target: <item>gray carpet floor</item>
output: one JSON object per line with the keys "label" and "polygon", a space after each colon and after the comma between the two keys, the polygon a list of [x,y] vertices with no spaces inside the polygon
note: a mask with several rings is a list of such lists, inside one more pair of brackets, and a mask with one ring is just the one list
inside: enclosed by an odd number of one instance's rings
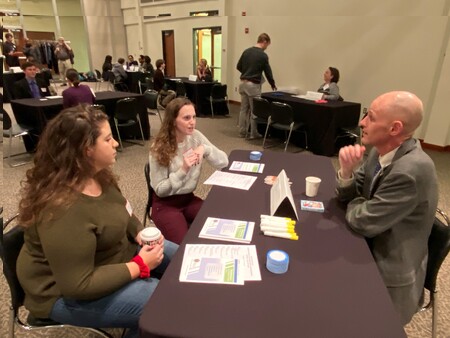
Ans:
{"label": "gray carpet floor", "polygon": [[[129,200],[136,214],[142,219],[144,213],[147,194],[146,185],[143,171],[144,165],[148,159],[149,142],[144,146],[125,143],[125,148],[123,152],[118,154],[117,161],[114,170],[120,177],[119,183],[123,193]],[[229,117],[205,118],[198,118],[197,128],[207,136],[210,141],[229,154],[233,149],[256,150],[262,150],[262,140],[246,140],[238,137],[237,120],[239,107],[231,104],[231,112]],[[2,187],[2,204],[4,208],[3,217],[7,218],[15,214],[17,210],[18,194],[20,187],[20,182],[24,177],[26,170],[30,168],[31,164],[13,168],[12,169],[4,159],[4,163],[1,167],[0,183]],[[438,305],[439,316],[438,329],[438,337],[450,337],[450,258],[446,259],[441,269],[438,282],[440,297]],[[450,177],[449,173],[450,163],[450,153],[426,150],[436,164],[440,188],[440,194],[439,207],[450,212]],[[431,311],[429,310],[415,315],[411,323],[405,327],[408,337],[415,338],[431,337]],[[10,296],[3,274],[0,278],[0,337],[6,337],[8,330],[8,319],[7,315]],[[93,335],[74,329],[54,330],[29,333],[16,329],[17,337],[94,337]],[[160,126],[159,117],[150,114],[151,134],[155,136]],[[196,194],[204,198],[207,197],[210,187],[199,183]],[[201,183],[205,180],[214,170],[206,163],[202,167]],[[23,145],[19,139],[15,139],[13,143],[13,153],[24,152]],[[27,154],[13,157],[13,162],[25,161],[30,159]],[[7,152],[8,140],[5,139],[5,143],[0,144],[0,150]],[[289,151],[300,150],[293,146],[289,146]],[[333,165],[337,165],[337,158],[332,156]],[[10,112],[10,105],[5,104],[5,109]],[[270,149],[273,150],[282,151],[282,147]],[[120,337],[120,332],[114,331],[115,336]]]}

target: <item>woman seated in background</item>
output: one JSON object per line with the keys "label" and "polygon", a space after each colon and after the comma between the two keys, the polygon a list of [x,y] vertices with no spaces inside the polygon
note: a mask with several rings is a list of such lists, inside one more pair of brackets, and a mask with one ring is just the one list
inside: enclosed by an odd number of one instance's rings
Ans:
{"label": "woman seated in background", "polygon": [[330,67],[325,70],[324,75],[324,81],[326,82],[319,87],[318,92],[323,93],[324,93],[323,98],[324,100],[328,100],[330,101],[334,100],[338,100],[340,99],[339,88],[337,85],[340,75],[339,76],[339,71],[338,69],[333,67]]}
{"label": "woman seated in background", "polygon": [[167,105],[162,125],[151,147],[149,157],[151,185],[154,191],[151,217],[166,239],[179,244],[183,239],[200,208],[203,200],[193,194],[199,181],[202,161],[206,159],[214,168],[221,169],[228,165],[227,154],[216,147],[199,131],[195,129],[196,121],[195,107],[187,98],[176,98]]}
{"label": "woman seated in background", "polygon": [[86,106],[80,106],[64,110],[49,122],[42,135],[34,158],[34,166],[27,171],[19,208],[20,225],[25,226],[25,241],[17,262],[18,278],[25,292],[25,306],[36,318],[49,318],[60,323],[87,327],[118,328],[129,328],[126,337],[138,337],[138,320],[144,306],[155,289],[161,276],[178,246],[162,239],[153,247],[142,245],[139,234],[143,227],[133,212],[129,202],[121,193],[111,167],[115,163],[117,143],[112,137],[108,116],[102,112]]}
{"label": "woman seated in background", "polygon": [[106,81],[110,80],[109,79],[109,72],[112,71],[112,66],[113,68],[112,61],[112,57],[111,55],[107,55],[105,58],[102,68],[102,78]]}
{"label": "woman seated in background", "polygon": [[66,77],[69,83],[69,88],[65,89],[62,93],[63,99],[63,107],[66,108],[76,106],[76,105],[85,103],[91,105],[95,102],[95,97],[92,90],[89,86],[80,84],[80,74],[74,69],[68,69],[66,73]]}
{"label": "woman seated in background", "polygon": [[197,67],[197,81],[202,81],[211,82],[213,81],[212,76],[211,70],[207,64],[207,60],[205,59],[201,59]]}
{"label": "woman seated in background", "polygon": [[143,62],[140,67],[140,71],[142,72],[149,73],[150,77],[153,77],[155,72],[153,65],[151,63],[151,59],[148,55],[144,55],[146,56],[143,56]]}

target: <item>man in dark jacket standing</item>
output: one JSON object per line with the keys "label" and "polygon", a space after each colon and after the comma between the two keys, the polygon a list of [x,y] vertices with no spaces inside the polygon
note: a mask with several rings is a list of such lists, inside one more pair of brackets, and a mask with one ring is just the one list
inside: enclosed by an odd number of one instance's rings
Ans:
{"label": "man in dark jacket standing", "polygon": [[242,54],[237,65],[237,70],[241,72],[239,90],[241,97],[241,106],[239,120],[240,137],[246,137],[250,122],[250,139],[261,137],[257,131],[253,113],[253,98],[261,94],[261,86],[264,81],[262,74],[263,71],[273,90],[276,90],[275,82],[273,78],[272,71],[269,63],[269,59],[265,51],[271,42],[269,35],[265,33],[259,35],[256,45],[245,50]]}

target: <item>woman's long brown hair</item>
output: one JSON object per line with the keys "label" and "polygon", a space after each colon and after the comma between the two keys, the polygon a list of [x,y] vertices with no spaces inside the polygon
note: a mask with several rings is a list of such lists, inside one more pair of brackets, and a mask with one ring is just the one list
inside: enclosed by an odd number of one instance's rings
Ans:
{"label": "woman's long brown hair", "polygon": [[[101,123],[108,120],[108,116],[101,111],[90,107],[81,105],[64,110],[49,122],[41,136],[34,159],[34,166],[27,171],[25,180],[21,182],[22,186],[21,194],[22,198],[19,204],[19,223],[24,226],[29,226],[39,221],[45,221],[53,218],[52,210],[68,207],[72,204],[86,183],[89,178],[94,178],[105,188],[111,185],[117,187],[117,180],[109,168],[96,173],[92,164],[87,155],[87,148],[95,145],[97,139],[100,134],[100,127]],[[45,210],[49,210],[45,215],[41,213]]]}
{"label": "woman's long brown hair", "polygon": [[176,154],[178,145],[177,144],[175,122],[181,108],[186,105],[192,105],[191,101],[185,98],[176,98],[167,105],[163,122],[159,131],[150,149],[151,153],[156,159],[161,166],[168,167],[172,159]]}

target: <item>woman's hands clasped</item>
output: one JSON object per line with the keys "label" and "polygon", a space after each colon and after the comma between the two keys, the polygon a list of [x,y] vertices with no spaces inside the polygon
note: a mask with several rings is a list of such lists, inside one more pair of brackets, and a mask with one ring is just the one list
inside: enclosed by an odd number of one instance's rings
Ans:
{"label": "woman's hands clasped", "polygon": [[201,164],[205,150],[203,145],[201,145],[194,149],[191,149],[184,153],[183,160],[183,170],[187,173],[190,169],[192,167]]}

